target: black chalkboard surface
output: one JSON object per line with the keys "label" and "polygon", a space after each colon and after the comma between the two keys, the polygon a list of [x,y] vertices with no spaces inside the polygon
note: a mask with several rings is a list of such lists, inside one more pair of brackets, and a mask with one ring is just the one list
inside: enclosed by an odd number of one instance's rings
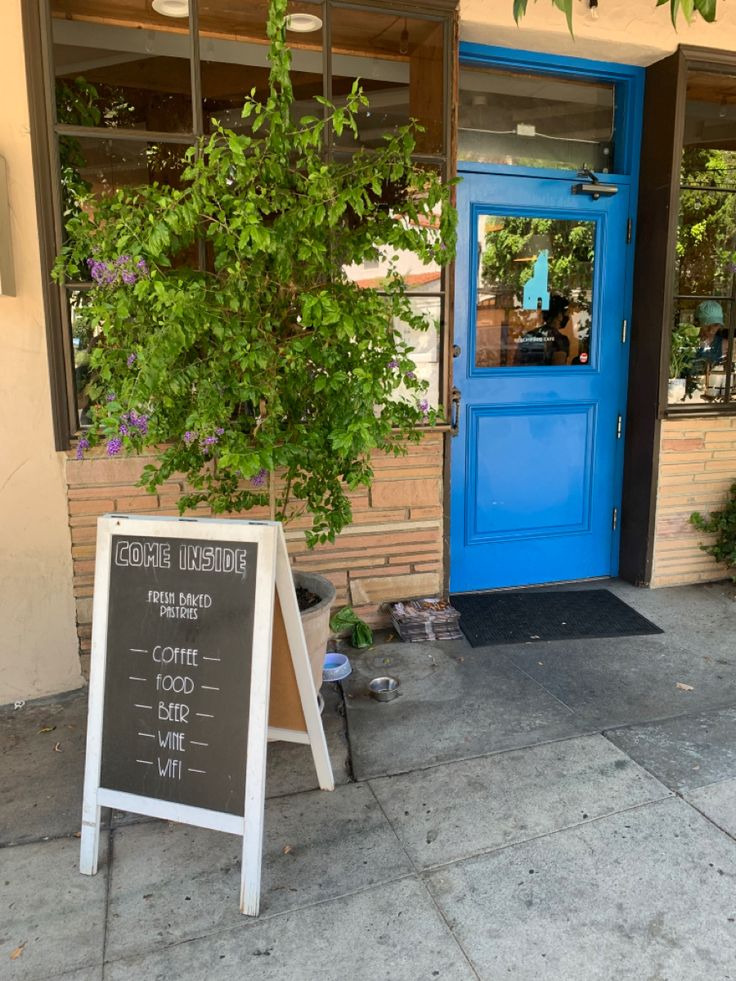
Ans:
{"label": "black chalkboard surface", "polygon": [[258,543],[253,542],[112,535],[100,787],[236,815],[244,814],[246,760]]}

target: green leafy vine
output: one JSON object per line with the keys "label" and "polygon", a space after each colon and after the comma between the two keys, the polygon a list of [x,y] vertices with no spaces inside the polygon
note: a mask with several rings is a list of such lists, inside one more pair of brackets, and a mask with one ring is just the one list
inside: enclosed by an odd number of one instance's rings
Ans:
{"label": "green leafy vine", "polygon": [[706,516],[696,512],[691,515],[690,522],[699,530],[716,536],[712,543],[699,545],[701,549],[712,556],[719,562],[723,563],[730,569],[735,571],[730,578],[736,583],[736,481],[730,488],[727,503],[723,509]]}

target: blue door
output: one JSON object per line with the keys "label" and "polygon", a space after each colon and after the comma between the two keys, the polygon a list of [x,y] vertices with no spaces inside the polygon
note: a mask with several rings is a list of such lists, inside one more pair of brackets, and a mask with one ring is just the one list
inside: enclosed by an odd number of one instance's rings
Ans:
{"label": "blue door", "polygon": [[626,332],[628,186],[620,185],[616,194],[585,193],[585,179],[464,172],[458,192],[460,230],[456,271],[455,324],[456,355],[454,377],[461,396],[458,438],[452,440],[450,589],[457,592],[609,576],[616,573],[628,346]]}

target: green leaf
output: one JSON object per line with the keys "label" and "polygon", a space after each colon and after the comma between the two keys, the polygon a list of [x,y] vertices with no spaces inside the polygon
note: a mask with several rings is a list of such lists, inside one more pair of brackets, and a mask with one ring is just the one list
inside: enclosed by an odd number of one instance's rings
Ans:
{"label": "green leaf", "polygon": [[528,0],[513,0],[513,14],[515,22],[518,24],[521,19],[526,13]]}
{"label": "green leaf", "polygon": [[330,628],[336,635],[352,627],[351,640],[352,646],[358,649],[370,647],[373,643],[373,635],[370,628],[354,611],[351,607],[345,607],[333,616],[330,621]]}
{"label": "green leaf", "polygon": [[574,36],[573,25],[573,0],[553,0],[554,5],[559,9],[565,13],[567,22],[568,29],[571,35]]}
{"label": "green leaf", "polygon": [[354,627],[352,632],[351,639],[352,646],[357,649],[363,649],[372,646],[373,642],[373,635],[369,626],[361,620]]}
{"label": "green leaf", "polygon": [[695,0],[695,8],[706,21],[710,23],[714,22],[716,18],[717,6],[717,0]]}

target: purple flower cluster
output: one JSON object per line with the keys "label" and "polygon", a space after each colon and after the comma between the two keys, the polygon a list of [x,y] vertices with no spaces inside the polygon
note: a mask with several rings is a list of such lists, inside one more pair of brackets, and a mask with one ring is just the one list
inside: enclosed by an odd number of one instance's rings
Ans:
{"label": "purple flower cluster", "polygon": [[223,435],[225,431],[223,427],[216,427],[214,434],[205,436],[200,439],[199,435],[196,431],[188,430],[183,434],[183,440],[188,447],[199,440],[199,445],[205,453],[209,452],[211,447],[215,445],[219,442],[219,438]]}
{"label": "purple flower cluster", "polygon": [[113,437],[107,441],[107,452],[108,456],[115,456],[119,454],[122,448],[122,439],[118,437]]}
{"label": "purple flower cluster", "polygon": [[268,475],[268,471],[262,468],[258,473],[251,478],[250,482],[252,487],[264,487],[266,484],[266,479]]}
{"label": "purple flower cluster", "polygon": [[76,452],[76,459],[79,460],[83,459],[85,451],[89,448],[90,444],[89,439],[83,436],[78,440]]}
{"label": "purple flower cluster", "polygon": [[394,369],[398,368],[399,367],[399,363],[396,359],[392,359],[387,363],[387,367]]}
{"label": "purple flower cluster", "polygon": [[405,378],[411,380],[412,380],[416,379],[416,375],[413,371],[409,371],[405,373]]}
{"label": "purple flower cluster", "polygon": [[420,411],[424,414],[425,418],[429,415],[429,403],[426,399],[420,400],[419,407]]}
{"label": "purple flower cluster", "polygon": [[219,438],[224,434],[225,430],[221,427],[217,427],[214,434],[207,436],[202,439],[200,444],[205,453],[209,452],[210,448],[219,442]]}
{"label": "purple flower cluster", "polygon": [[92,278],[95,283],[102,286],[132,285],[140,278],[146,278],[149,274],[149,269],[145,259],[134,260],[130,255],[122,255],[113,260],[108,261],[91,257],[86,261]]}
{"label": "purple flower cluster", "polygon": [[149,418],[144,414],[139,414],[134,410],[122,415],[120,423],[119,430],[121,436],[134,435],[146,436],[148,432]]}
{"label": "purple flower cluster", "polygon": [[127,367],[131,368],[137,359],[137,355],[135,353],[131,353],[128,357],[126,361]]}

